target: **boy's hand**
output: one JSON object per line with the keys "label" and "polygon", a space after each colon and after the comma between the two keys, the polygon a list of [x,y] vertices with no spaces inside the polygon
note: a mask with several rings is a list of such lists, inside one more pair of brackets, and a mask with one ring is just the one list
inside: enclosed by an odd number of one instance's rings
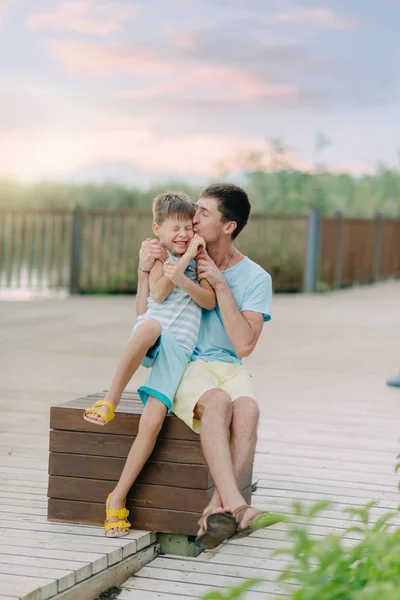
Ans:
{"label": "boy's hand", "polygon": [[226,286],[227,282],[221,272],[218,268],[215,263],[208,254],[204,252],[201,256],[197,261],[197,277],[199,281],[206,279],[214,289],[221,286]]}
{"label": "boy's hand", "polygon": [[175,285],[179,285],[184,275],[181,268],[178,263],[172,261],[168,261],[163,264],[164,275]]}
{"label": "boy's hand", "polygon": [[167,254],[165,249],[159,240],[148,238],[142,242],[139,254],[139,265],[142,270],[148,272],[151,270],[156,260],[160,260],[163,264],[167,258]]}
{"label": "boy's hand", "polygon": [[199,252],[200,252],[204,251],[206,246],[205,242],[203,238],[197,234],[196,233],[190,242],[187,250],[186,253],[193,258],[195,258]]}

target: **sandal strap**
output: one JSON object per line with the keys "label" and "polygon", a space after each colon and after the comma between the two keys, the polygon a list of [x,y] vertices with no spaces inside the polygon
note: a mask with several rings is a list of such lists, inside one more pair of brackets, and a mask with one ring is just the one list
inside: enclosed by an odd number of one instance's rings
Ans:
{"label": "sandal strap", "polygon": [[120,508],[122,509],[107,509],[106,512],[106,519],[108,519],[112,517],[117,517],[122,520],[127,518],[129,515],[129,510],[125,508]]}
{"label": "sandal strap", "polygon": [[243,505],[235,510],[233,515],[235,519],[238,524],[238,532],[241,528],[239,526],[243,519],[245,512],[250,509],[250,510],[254,511],[249,521],[247,527],[253,526],[254,522],[257,521],[260,516],[269,514],[268,511],[262,511],[253,507],[249,505]]}
{"label": "sandal strap", "polygon": [[131,525],[128,521],[124,520],[120,520],[120,521],[113,522],[105,521],[104,524],[105,532],[108,532],[109,530],[118,528],[124,530],[129,530],[131,526]]}
{"label": "sandal strap", "polygon": [[[85,414],[96,414],[100,416],[104,419],[105,423],[107,423],[114,419],[115,415],[115,410],[114,406],[110,401],[106,400],[101,400],[94,403],[92,407],[85,409]],[[99,410],[103,405],[108,409],[109,413],[105,413]]]}
{"label": "sandal strap", "polygon": [[244,514],[247,510],[253,508],[249,505],[245,504],[240,506],[233,511],[233,517],[234,517],[236,521],[241,521],[243,517]]}

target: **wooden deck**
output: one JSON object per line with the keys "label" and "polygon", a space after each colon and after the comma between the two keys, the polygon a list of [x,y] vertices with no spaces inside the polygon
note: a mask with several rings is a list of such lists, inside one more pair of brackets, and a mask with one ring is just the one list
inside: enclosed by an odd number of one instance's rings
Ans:
{"label": "wooden deck", "polygon": [[[344,506],[358,506],[375,498],[379,502],[374,511],[377,515],[399,505],[398,478],[394,473],[398,443],[399,390],[385,387],[385,378],[400,369],[400,283],[390,283],[319,296],[278,296],[275,300],[274,320],[265,330],[256,352],[247,362],[256,382],[262,414],[255,471],[259,484],[253,503],[260,507],[289,513],[292,500],[314,501],[320,498],[334,500],[338,504],[316,520],[315,536],[344,528],[349,521],[341,511]],[[137,566],[153,552],[152,539],[147,533],[123,540],[105,540],[100,529],[50,524],[45,519],[49,406],[106,386],[132,320],[133,308],[130,298],[75,298],[64,302],[6,303],[0,304],[0,328],[4,339],[0,364],[0,405],[3,412],[0,424],[0,600],[55,598],[69,600],[91,598],[89,589],[72,587],[95,572],[108,575],[111,586],[116,579],[114,568],[124,569],[124,556],[133,556],[141,546],[149,547],[137,555]],[[226,544],[220,550],[191,560],[169,556],[157,557],[124,583],[119,599],[148,599],[199,598],[207,591],[238,583],[245,577],[259,577],[264,582],[246,595],[249,600],[273,598],[282,592],[274,582],[284,563],[269,554],[286,543],[285,525],[277,525],[246,539]],[[136,374],[132,388],[142,381],[143,373]]]}

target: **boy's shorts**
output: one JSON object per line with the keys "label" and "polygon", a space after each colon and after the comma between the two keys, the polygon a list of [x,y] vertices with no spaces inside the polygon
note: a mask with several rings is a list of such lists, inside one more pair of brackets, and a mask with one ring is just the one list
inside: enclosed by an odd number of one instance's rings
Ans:
{"label": "boy's shorts", "polygon": [[156,344],[149,351],[142,362],[142,365],[152,369],[144,385],[138,388],[138,394],[145,405],[149,395],[159,399],[170,411],[175,394],[190,358],[190,356],[179,344],[169,331],[163,330]]}
{"label": "boy's shorts", "polygon": [[241,397],[250,397],[257,403],[251,376],[240,363],[227,363],[216,361],[208,362],[198,359],[189,364],[186,370],[176,393],[172,408],[173,413],[186,423],[189,427],[197,433],[200,433],[200,421],[194,418],[194,409],[198,401],[204,393],[212,389],[218,388],[226,392],[231,398],[232,402]]}

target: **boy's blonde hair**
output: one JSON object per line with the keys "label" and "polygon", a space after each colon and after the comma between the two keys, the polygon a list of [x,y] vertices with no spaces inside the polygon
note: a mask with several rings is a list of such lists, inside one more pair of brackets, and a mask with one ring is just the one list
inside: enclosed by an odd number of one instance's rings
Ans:
{"label": "boy's blonde hair", "polygon": [[196,211],[196,207],[185,193],[181,192],[165,192],[154,198],[152,206],[154,222],[161,226],[168,218],[174,217],[180,220],[192,220]]}

